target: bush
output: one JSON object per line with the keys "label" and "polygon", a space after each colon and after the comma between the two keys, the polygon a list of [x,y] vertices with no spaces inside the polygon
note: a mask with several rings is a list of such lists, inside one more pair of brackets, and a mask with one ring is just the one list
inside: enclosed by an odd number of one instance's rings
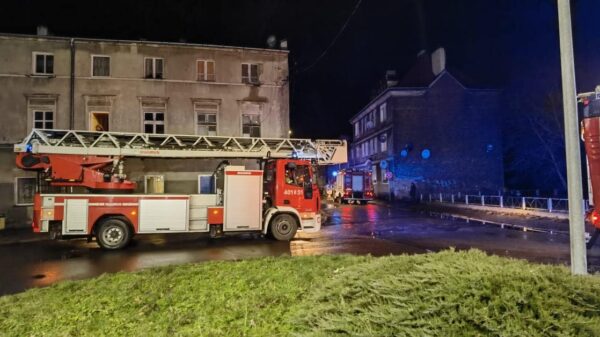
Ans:
{"label": "bush", "polygon": [[460,252],[446,251],[441,253],[410,256],[370,257],[338,256],[270,258],[235,262],[218,262],[158,268],[134,273],[117,273],[90,280],[62,282],[54,286],[0,298],[0,335],[15,336],[596,336],[600,335],[600,281],[593,277],[572,277],[566,268],[537,265],[498,257],[491,257],[477,251]]}
{"label": "bush", "polygon": [[593,277],[573,277],[565,267],[538,265],[516,260],[490,256],[480,251],[457,252],[445,251],[440,253],[397,257],[385,257],[350,267],[311,293],[304,303],[298,325],[304,327],[302,335],[313,336],[600,336],[600,280]]}

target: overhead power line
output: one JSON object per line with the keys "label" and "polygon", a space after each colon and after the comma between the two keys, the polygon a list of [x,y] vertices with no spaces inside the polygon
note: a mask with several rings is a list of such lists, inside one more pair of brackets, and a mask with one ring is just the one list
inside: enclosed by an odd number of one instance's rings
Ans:
{"label": "overhead power line", "polygon": [[328,52],[337,41],[344,31],[348,25],[355,13],[356,13],[362,2],[362,0],[358,0],[355,5],[354,8],[340,29],[331,42],[315,60],[309,65],[297,71],[299,73],[307,71],[316,65]]}

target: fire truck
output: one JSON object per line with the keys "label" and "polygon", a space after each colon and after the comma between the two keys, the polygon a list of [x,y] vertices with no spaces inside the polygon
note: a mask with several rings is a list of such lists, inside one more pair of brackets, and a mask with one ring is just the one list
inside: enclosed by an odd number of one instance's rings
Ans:
{"label": "fire truck", "polygon": [[373,188],[371,172],[355,170],[341,170],[337,174],[333,192],[335,197],[340,203],[359,204],[366,204],[374,198],[374,190]]}
{"label": "fire truck", "polygon": [[[582,115],[581,128],[582,140],[584,141],[588,167],[588,184],[590,204],[596,206],[594,201],[600,201],[600,86],[598,86],[595,92],[583,93],[578,95],[578,100],[582,108]],[[587,244],[588,249],[592,247],[600,235],[600,211],[595,206],[587,215],[587,220],[594,225],[595,230]]]}
{"label": "fire truck", "polygon": [[[261,233],[279,240],[291,240],[297,231],[318,232],[321,225],[320,202],[313,165],[346,163],[347,159],[346,142],[341,140],[318,140],[181,135],[34,129],[21,143],[15,145],[16,165],[23,170],[38,172],[39,184],[53,189],[82,190],[86,193],[47,193],[40,191],[34,195],[32,230],[39,233],[49,233],[55,239],[82,238],[95,239],[99,246],[108,250],[125,248],[134,235],[156,233],[209,233],[212,238],[231,233]],[[225,159],[214,170],[210,190],[197,194],[135,194],[136,183],[127,179],[125,172],[125,160],[129,157],[168,158],[196,158]],[[227,159],[252,158],[259,160],[260,169],[248,169],[243,166],[230,165]]]}

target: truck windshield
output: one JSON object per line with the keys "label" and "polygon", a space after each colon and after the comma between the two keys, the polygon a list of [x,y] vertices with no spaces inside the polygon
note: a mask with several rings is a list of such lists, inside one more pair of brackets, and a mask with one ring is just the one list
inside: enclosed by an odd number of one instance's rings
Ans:
{"label": "truck windshield", "polygon": [[285,172],[285,176],[286,184],[299,186],[301,187],[308,183],[312,183],[310,174],[309,165],[286,165]]}

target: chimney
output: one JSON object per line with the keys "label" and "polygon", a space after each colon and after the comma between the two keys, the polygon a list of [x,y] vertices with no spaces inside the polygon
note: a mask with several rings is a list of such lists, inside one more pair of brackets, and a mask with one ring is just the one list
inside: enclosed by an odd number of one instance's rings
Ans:
{"label": "chimney", "polygon": [[391,87],[396,86],[398,83],[397,75],[396,70],[387,70],[385,75],[386,85],[388,88]]}
{"label": "chimney", "polygon": [[288,43],[287,39],[284,39],[280,40],[280,46],[279,44],[280,49],[285,50],[289,49],[288,48]]}
{"label": "chimney", "polygon": [[48,27],[44,25],[40,25],[38,26],[37,27],[37,35],[40,36],[49,36]]}
{"label": "chimney", "polygon": [[445,70],[446,64],[446,59],[445,50],[442,46],[432,53],[431,57],[432,69],[433,74],[437,76],[439,74],[443,71]]}

